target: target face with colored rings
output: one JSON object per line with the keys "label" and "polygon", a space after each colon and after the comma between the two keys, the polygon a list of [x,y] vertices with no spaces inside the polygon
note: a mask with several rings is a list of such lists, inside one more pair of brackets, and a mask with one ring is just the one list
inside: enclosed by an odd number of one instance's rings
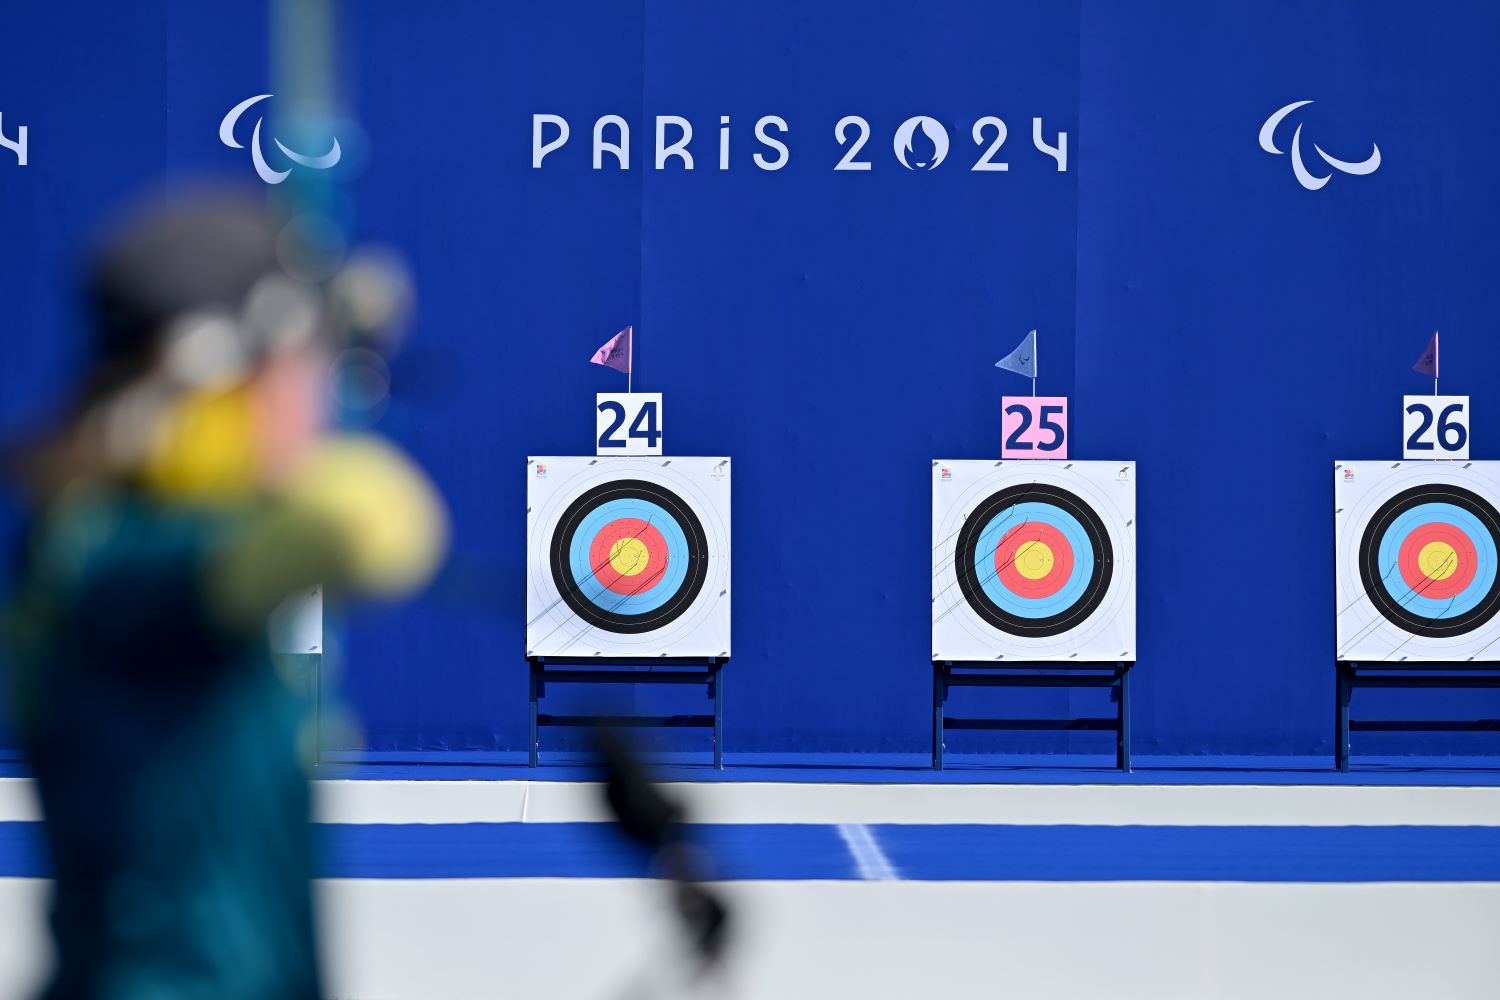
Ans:
{"label": "target face with colored rings", "polygon": [[1002,489],[982,501],[965,522],[958,538],[954,563],[959,585],[966,601],[980,617],[1002,631],[1019,636],[1041,637],[1057,635],[1083,623],[1097,610],[1108,591],[1113,567],[1113,555],[1107,531],[1092,507],[1070,491],[1047,483],[1026,483]]}
{"label": "target face with colored rings", "polygon": [[550,565],[555,585],[563,601],[583,620],[599,628],[616,633],[639,633],[661,628],[685,613],[702,589],[707,576],[708,544],[701,522],[688,504],[666,487],[640,480],[621,480],[604,483],[579,495],[562,514],[550,542]]}
{"label": "target face with colored rings", "polygon": [[1359,544],[1358,563],[1362,587],[1381,615],[1407,632],[1428,637],[1461,636],[1487,623],[1500,609],[1500,577],[1497,573],[1497,542],[1500,538],[1500,515],[1489,502],[1472,491],[1447,483],[1432,483],[1401,491],[1381,505],[1367,523]]}

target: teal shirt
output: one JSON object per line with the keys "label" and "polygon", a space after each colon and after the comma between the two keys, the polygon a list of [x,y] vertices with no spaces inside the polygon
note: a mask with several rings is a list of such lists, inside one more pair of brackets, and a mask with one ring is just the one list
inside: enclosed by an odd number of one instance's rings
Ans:
{"label": "teal shirt", "polygon": [[307,781],[297,743],[307,721],[306,703],[277,672],[262,631],[240,635],[217,624],[204,605],[205,566],[249,513],[169,506],[126,491],[61,505],[33,533],[15,608],[14,700],[21,732],[39,787],[56,890],[52,919],[58,954],[58,972],[47,997],[125,1000],[164,998],[312,998],[320,996],[309,887],[312,873]]}

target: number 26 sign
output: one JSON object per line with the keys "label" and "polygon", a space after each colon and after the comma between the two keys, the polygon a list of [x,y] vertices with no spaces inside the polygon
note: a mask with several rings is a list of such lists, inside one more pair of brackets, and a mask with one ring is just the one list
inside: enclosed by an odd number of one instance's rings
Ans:
{"label": "number 26 sign", "polygon": [[1068,398],[1057,396],[1003,396],[1002,401],[1002,459],[1066,459],[1068,455]]}
{"label": "number 26 sign", "polygon": [[662,455],[662,392],[650,393],[596,393],[596,454],[600,456],[613,455]]}
{"label": "number 26 sign", "polygon": [[1469,456],[1469,396],[1408,395],[1403,398],[1403,459],[1452,459],[1467,460]]}

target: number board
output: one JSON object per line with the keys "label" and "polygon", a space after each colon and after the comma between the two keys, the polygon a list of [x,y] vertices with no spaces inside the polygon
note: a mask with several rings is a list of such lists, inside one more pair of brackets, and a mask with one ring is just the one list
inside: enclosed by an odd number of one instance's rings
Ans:
{"label": "number board", "polygon": [[1409,395],[1403,398],[1403,459],[1446,459],[1467,460],[1469,456],[1469,427],[1470,421],[1469,396]]}
{"label": "number board", "polygon": [[615,455],[662,455],[662,393],[596,393],[596,454],[600,456]]}
{"label": "number board", "polygon": [[1068,398],[1057,396],[1003,396],[1002,401],[1002,459],[1066,459],[1068,455]]}

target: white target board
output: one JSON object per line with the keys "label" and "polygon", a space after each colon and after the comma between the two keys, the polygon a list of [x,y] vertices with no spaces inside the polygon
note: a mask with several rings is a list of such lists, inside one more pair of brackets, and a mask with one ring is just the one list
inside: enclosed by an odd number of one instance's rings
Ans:
{"label": "white target board", "polygon": [[1136,653],[1135,570],[1135,466],[1133,462],[1074,461],[1070,462],[939,460],[932,465],[932,653],[934,660],[1001,661],[1134,661]]}
{"label": "white target board", "polygon": [[527,656],[588,657],[728,657],[730,649],[730,460],[722,457],[534,457],[527,460]]}
{"label": "white target board", "polygon": [[302,654],[321,653],[323,649],[323,598],[321,586],[315,586],[287,596],[272,612],[269,622],[270,648],[274,654]]}
{"label": "white target board", "polygon": [[1428,661],[1459,662],[1500,658],[1500,581],[1497,577],[1497,543],[1500,539],[1500,462],[1346,461],[1334,463],[1334,495],[1336,542],[1336,643],[1338,660],[1374,662]]}

